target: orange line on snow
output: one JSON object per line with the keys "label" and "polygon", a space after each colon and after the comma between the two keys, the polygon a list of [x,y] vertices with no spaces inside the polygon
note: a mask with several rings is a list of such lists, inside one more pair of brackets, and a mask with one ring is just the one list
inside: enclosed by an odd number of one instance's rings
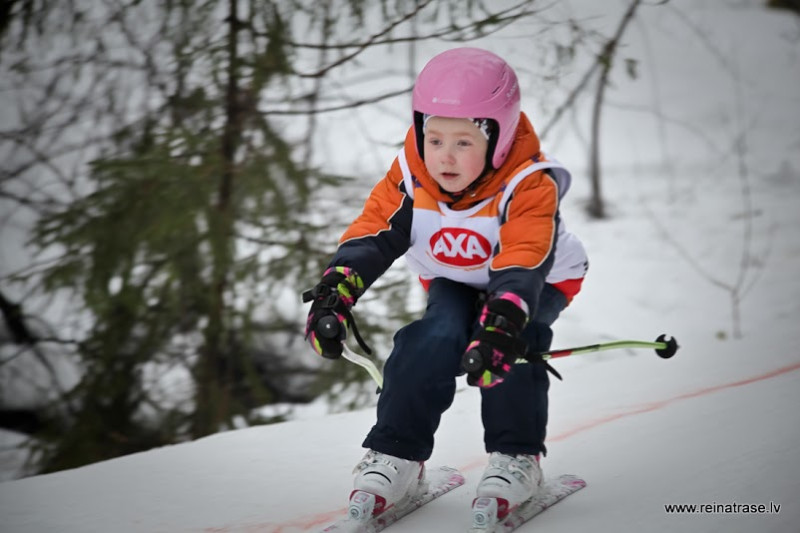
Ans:
{"label": "orange line on snow", "polygon": [[287,533],[295,531],[307,531],[313,528],[317,528],[321,529],[336,520],[346,515],[347,508],[344,507],[336,510],[298,518],[279,524],[270,523],[268,522],[262,523],[240,524],[228,526],[204,528],[203,532],[207,533]]}
{"label": "orange line on snow", "polygon": [[679,395],[669,399],[633,407],[628,411],[596,419],[552,437],[547,440],[555,442],[567,439],[577,434],[623,418],[661,409],[676,402],[707,395],[723,390],[739,387],[773,378],[800,369],[800,362],[792,364],[758,376],[734,382],[701,389],[696,391]]}
{"label": "orange line on snow", "polygon": [[[627,417],[658,410],[677,402],[684,400],[708,395],[723,390],[735,388],[780,376],[800,369],[800,361],[789,365],[751,378],[706,388],[683,394],[664,400],[634,407],[627,411],[613,415],[592,420],[586,423],[549,438],[547,440],[553,442],[565,440],[577,434],[620,419]],[[243,528],[239,527],[232,530],[212,528],[206,529],[207,532],[245,531],[280,533],[298,528],[305,528],[304,531],[316,526],[327,524],[339,517],[344,515],[344,508],[299,518],[295,520],[281,524],[273,524],[253,525],[254,529]],[[468,471],[484,466],[487,459],[481,458],[459,467],[460,472]]]}

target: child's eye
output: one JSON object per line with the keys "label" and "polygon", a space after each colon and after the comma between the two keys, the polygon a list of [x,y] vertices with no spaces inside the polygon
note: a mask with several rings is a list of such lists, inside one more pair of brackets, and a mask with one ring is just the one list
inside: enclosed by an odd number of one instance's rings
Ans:
{"label": "child's eye", "polygon": [[429,144],[437,146],[441,144],[441,140],[435,138],[431,138],[428,140]]}
{"label": "child's eye", "polygon": [[458,140],[458,145],[464,147],[471,146],[472,144],[470,141],[466,140],[460,140],[459,142]]}

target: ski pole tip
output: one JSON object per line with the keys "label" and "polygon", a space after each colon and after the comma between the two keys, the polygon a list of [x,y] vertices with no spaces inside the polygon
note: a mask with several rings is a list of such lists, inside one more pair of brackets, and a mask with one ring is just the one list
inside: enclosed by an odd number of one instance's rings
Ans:
{"label": "ski pole tip", "polygon": [[664,347],[655,349],[656,354],[660,357],[664,359],[668,359],[674,356],[677,351],[679,347],[675,338],[670,336],[669,339],[666,334],[661,334],[655,341],[664,345]]}

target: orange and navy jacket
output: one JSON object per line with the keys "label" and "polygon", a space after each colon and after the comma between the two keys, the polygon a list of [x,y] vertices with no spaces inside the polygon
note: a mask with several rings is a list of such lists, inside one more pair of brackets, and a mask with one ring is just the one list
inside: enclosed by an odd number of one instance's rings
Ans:
{"label": "orange and navy jacket", "polygon": [[571,176],[558,162],[547,159],[541,151],[538,138],[526,116],[522,112],[512,148],[503,165],[483,178],[479,186],[456,201],[440,188],[430,175],[417,151],[413,129],[409,129],[403,147],[386,175],[372,190],[361,213],[342,236],[331,266],[347,266],[358,272],[367,288],[400,256],[405,255],[410,268],[418,273],[424,284],[435,277],[446,277],[494,294],[514,292],[527,303],[531,315],[535,314],[539,295],[545,283],[551,283],[561,290],[569,301],[579,289],[588,264],[583,246],[577,238],[566,230],[559,212],[559,203],[569,187]]}

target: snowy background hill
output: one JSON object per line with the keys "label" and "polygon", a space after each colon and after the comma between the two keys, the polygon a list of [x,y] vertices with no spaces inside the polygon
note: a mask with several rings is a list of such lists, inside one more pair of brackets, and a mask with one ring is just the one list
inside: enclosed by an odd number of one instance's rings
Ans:
{"label": "snowy background hill", "polygon": [[[592,261],[584,290],[556,324],[554,348],[620,339],[652,340],[662,332],[675,336],[682,347],[674,359],[662,360],[649,350],[607,352],[564,359],[556,364],[566,381],[552,383],[546,474],[575,473],[587,479],[588,487],[534,520],[520,532],[614,531],[795,532],[800,524],[800,354],[797,337],[800,303],[800,22],[792,14],[768,11],[757,1],[682,2],[641,12],[646,21],[625,39],[626,53],[642,61],[637,81],[616,76],[604,117],[603,162],[611,218],[601,222],[587,220],[581,207],[589,192],[584,166],[586,149],[579,132],[588,119],[588,103],[578,108],[574,124],[545,143],[546,149],[574,170],[575,182],[562,210],[571,230],[583,238]],[[353,467],[363,453],[359,445],[374,421],[372,405],[353,413],[327,414],[324,404],[298,410],[292,422],[222,433],[187,444],[163,448],[65,472],[0,483],[0,532],[316,532],[344,513]],[[463,532],[470,524],[469,507],[485,460],[479,414],[479,393],[461,381],[454,406],[444,415],[431,465],[447,464],[461,469],[468,483],[391,527],[392,532]],[[780,504],[779,514],[667,514],[665,504]],[[520,41],[507,36],[478,44],[508,53],[511,63]],[[402,132],[401,123],[375,116],[374,131]],[[533,80],[524,94],[528,109],[538,109]],[[421,58],[446,48],[432,43]],[[529,77],[536,67],[526,64],[519,69]],[[340,140],[353,141],[345,123]],[[389,164],[394,149],[386,149],[382,163]],[[335,139],[327,139],[329,153],[336,153]]]}

